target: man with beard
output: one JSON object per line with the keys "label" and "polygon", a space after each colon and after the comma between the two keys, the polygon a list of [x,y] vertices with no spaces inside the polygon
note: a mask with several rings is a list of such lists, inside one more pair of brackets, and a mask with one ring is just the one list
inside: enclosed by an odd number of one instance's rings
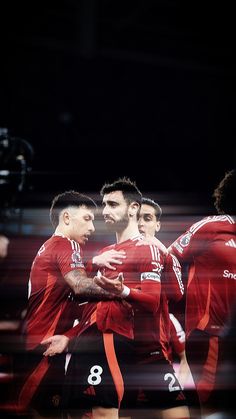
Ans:
{"label": "man with beard", "polygon": [[[138,229],[138,220],[142,196],[135,184],[128,179],[124,178],[116,181],[111,184],[105,184],[100,192],[103,198],[103,214],[105,222],[109,229],[116,234],[117,243],[105,248],[100,253],[113,249],[118,251],[125,250],[126,256],[121,265],[117,266],[116,275],[110,268],[104,268],[95,280],[98,285],[117,295],[117,299],[108,302],[90,303],[86,304],[77,331],[79,335],[70,348],[72,354],[67,373],[67,403],[71,415],[78,414],[78,407],[92,408],[93,418],[106,417],[110,419],[117,418],[119,409],[128,407],[127,400],[132,401],[135,408],[138,388],[142,386],[148,401],[147,407],[152,409],[151,417],[161,411],[162,418],[189,418],[189,412],[186,406],[186,400],[179,383],[174,374],[173,368],[165,358],[161,349],[159,328],[160,316],[169,313],[162,313],[165,308],[161,294],[161,281],[163,276],[167,274],[164,270],[166,256],[161,247],[146,244],[137,246],[143,238]],[[50,345],[44,355],[53,355],[55,351],[55,342],[59,338],[55,336],[43,342]],[[124,279],[120,280],[116,278],[117,273],[123,274]],[[150,417],[146,411],[145,417]]]}

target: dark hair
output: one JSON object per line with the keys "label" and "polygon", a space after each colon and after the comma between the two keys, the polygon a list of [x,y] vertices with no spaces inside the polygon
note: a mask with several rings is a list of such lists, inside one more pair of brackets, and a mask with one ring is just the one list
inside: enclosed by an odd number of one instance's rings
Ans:
{"label": "dark hair", "polygon": [[121,191],[123,194],[125,201],[129,204],[132,202],[136,202],[141,206],[142,197],[141,193],[137,187],[135,182],[126,177],[122,177],[124,178],[119,178],[119,179],[110,184],[107,183],[103,185],[99,195],[103,196],[106,194],[116,191]]}
{"label": "dark hair", "polygon": [[56,228],[59,222],[59,217],[61,210],[62,210],[69,207],[78,207],[85,206],[88,208],[96,209],[96,203],[89,197],[78,192],[71,190],[70,190],[55,196],[52,202],[50,210],[50,220],[54,228]]}
{"label": "dark hair", "polygon": [[225,174],[224,178],[220,182],[213,192],[213,198],[215,199],[214,204],[216,209],[219,214],[223,214],[236,215],[236,170],[234,169]]}
{"label": "dark hair", "polygon": [[157,221],[159,221],[161,217],[162,213],[162,210],[158,203],[157,203],[153,200],[149,198],[143,197],[142,200],[142,204],[145,204],[150,206],[154,208],[155,212],[155,214]]}

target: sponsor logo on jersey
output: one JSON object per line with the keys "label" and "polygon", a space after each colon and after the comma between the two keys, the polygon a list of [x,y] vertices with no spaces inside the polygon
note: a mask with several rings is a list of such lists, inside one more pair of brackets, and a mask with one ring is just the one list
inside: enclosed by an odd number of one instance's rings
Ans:
{"label": "sponsor logo on jersey", "polygon": [[183,235],[180,240],[180,244],[183,248],[184,247],[188,246],[190,241],[191,235],[191,233],[186,233],[188,234]]}
{"label": "sponsor logo on jersey", "polygon": [[225,243],[225,245],[231,247],[236,248],[236,242],[232,239],[229,240],[229,241]]}
{"label": "sponsor logo on jersey", "polygon": [[223,276],[224,278],[228,278],[236,280],[236,273],[231,272],[228,270],[224,270]]}
{"label": "sponsor logo on jersey", "polygon": [[72,263],[70,264],[71,268],[84,268],[84,264],[82,262],[80,263]]}
{"label": "sponsor logo on jersey", "polygon": [[146,280],[151,280],[155,281],[160,282],[160,275],[154,272],[145,272],[141,274],[141,281]]}
{"label": "sponsor logo on jersey", "polygon": [[155,351],[150,353],[151,356],[155,355],[159,355],[160,353],[160,351]]}

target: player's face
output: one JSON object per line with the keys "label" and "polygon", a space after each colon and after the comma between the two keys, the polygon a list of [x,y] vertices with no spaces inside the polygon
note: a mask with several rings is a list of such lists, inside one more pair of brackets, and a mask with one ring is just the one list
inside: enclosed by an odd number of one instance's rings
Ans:
{"label": "player's face", "polygon": [[94,220],[94,213],[90,209],[85,206],[83,206],[76,208],[69,208],[68,211],[69,232],[70,238],[76,241],[80,244],[85,244],[88,240],[90,236],[95,230],[93,222]]}
{"label": "player's face", "polygon": [[122,191],[115,191],[108,194],[105,194],[103,198],[103,212],[104,220],[109,229],[113,231],[120,231],[127,227],[129,221],[128,212],[128,205],[124,198]]}
{"label": "player's face", "polygon": [[156,220],[155,209],[151,206],[146,204],[142,204],[141,206],[140,215],[138,223],[139,231],[146,236],[147,235],[154,236],[157,231],[159,231],[160,226],[160,222]]}

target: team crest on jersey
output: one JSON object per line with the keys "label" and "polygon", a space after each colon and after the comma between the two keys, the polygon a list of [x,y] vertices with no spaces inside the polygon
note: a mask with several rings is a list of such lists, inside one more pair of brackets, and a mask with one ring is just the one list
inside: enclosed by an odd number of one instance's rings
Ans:
{"label": "team crest on jersey", "polygon": [[72,259],[73,263],[71,265],[72,268],[83,267],[84,267],[84,265],[82,261],[81,256],[79,251],[74,251],[72,254]]}
{"label": "team crest on jersey", "polygon": [[60,396],[58,394],[54,394],[56,395],[53,395],[52,399],[52,403],[54,407],[58,407],[60,403]]}
{"label": "team crest on jersey", "polygon": [[191,234],[192,233],[188,233],[184,235],[180,240],[180,244],[183,248],[184,247],[188,246],[189,242],[190,242]]}

